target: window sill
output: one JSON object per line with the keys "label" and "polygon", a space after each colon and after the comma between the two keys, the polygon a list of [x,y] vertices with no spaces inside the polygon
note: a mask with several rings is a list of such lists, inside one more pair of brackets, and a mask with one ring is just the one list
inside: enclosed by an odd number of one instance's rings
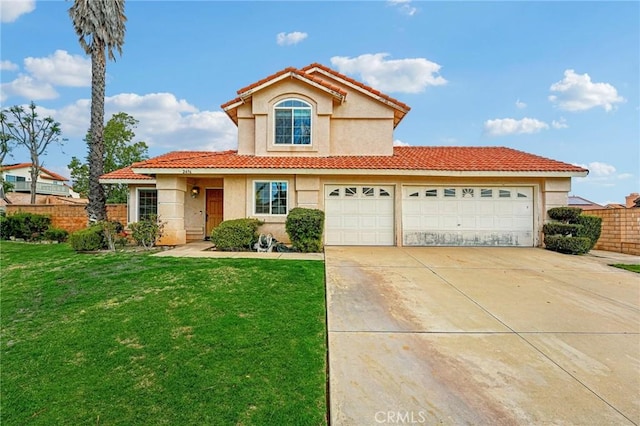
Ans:
{"label": "window sill", "polygon": [[272,145],[266,150],[269,152],[316,152],[319,150],[315,146],[311,145]]}
{"label": "window sill", "polygon": [[287,216],[286,214],[284,215],[254,215],[251,217],[259,220],[265,223],[285,223],[286,221]]}

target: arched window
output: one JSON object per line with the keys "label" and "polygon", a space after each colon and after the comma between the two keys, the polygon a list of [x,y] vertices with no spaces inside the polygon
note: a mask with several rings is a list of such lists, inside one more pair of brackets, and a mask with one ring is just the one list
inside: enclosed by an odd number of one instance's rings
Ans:
{"label": "arched window", "polygon": [[301,100],[295,99],[286,99],[276,104],[274,108],[275,112],[275,132],[274,143],[280,145],[311,145],[311,105]]}

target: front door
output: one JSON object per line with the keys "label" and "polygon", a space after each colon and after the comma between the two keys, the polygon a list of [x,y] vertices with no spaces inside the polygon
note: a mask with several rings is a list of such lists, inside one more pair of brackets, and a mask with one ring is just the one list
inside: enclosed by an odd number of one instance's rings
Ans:
{"label": "front door", "polygon": [[206,235],[208,238],[211,234],[211,231],[223,221],[223,189],[206,189]]}

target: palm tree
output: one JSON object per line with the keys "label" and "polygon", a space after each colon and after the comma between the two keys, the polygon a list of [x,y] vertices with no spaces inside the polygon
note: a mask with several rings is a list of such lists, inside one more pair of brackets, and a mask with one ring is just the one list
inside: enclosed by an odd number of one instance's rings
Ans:
{"label": "palm tree", "polygon": [[74,0],[73,6],[68,10],[81,46],[87,54],[91,56],[92,71],[91,118],[88,142],[90,167],[89,178],[89,202],[87,208],[89,220],[106,220],[106,202],[104,190],[99,182],[99,177],[103,174],[104,164],[104,146],[103,141],[104,119],[105,80],[106,70],[106,52],[110,59],[115,61],[114,48],[121,54],[124,41],[126,17],[124,13],[124,0]]}

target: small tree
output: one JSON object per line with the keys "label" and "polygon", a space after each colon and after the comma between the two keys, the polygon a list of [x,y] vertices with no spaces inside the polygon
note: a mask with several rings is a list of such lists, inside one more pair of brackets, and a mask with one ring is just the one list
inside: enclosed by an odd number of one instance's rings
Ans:
{"label": "small tree", "polygon": [[[135,118],[123,112],[113,115],[104,128],[104,158],[104,174],[127,166],[131,164],[148,158],[148,147],[145,142],[131,142],[135,136],[134,129],[139,122]],[[74,156],[68,166],[71,172],[71,179],[74,190],[83,196],[87,196],[89,192],[90,161],[88,155],[84,163]],[[106,203],[127,203],[128,186],[122,184],[104,185]],[[88,133],[85,140],[90,141],[92,134]]]}
{"label": "small tree", "polygon": [[[7,155],[10,155],[14,145],[13,140],[5,127],[7,124],[6,115],[4,111],[0,111],[0,127],[1,125],[0,134],[0,166],[2,166]],[[0,198],[4,199],[7,204],[11,204],[10,202],[6,197],[6,193],[14,187],[10,182],[5,182],[4,177],[2,173],[0,173]]]}
{"label": "small tree", "polygon": [[51,143],[61,143],[61,130],[60,123],[55,121],[52,117],[48,117],[41,119],[36,111],[36,104],[32,101],[27,110],[22,106],[17,105],[3,111],[0,115],[1,127],[0,143],[7,146],[12,140],[15,144],[25,146],[29,151],[32,166],[30,171],[31,179],[31,185],[30,189],[31,197],[30,203],[35,205],[36,199],[37,180],[42,166],[41,157],[45,154],[48,147]]}
{"label": "small tree", "polygon": [[146,249],[149,249],[153,247],[163,235],[164,223],[160,221],[158,217],[154,215],[150,215],[138,222],[131,223],[130,226],[132,233],[132,237],[136,242],[137,244],[142,246]]}

